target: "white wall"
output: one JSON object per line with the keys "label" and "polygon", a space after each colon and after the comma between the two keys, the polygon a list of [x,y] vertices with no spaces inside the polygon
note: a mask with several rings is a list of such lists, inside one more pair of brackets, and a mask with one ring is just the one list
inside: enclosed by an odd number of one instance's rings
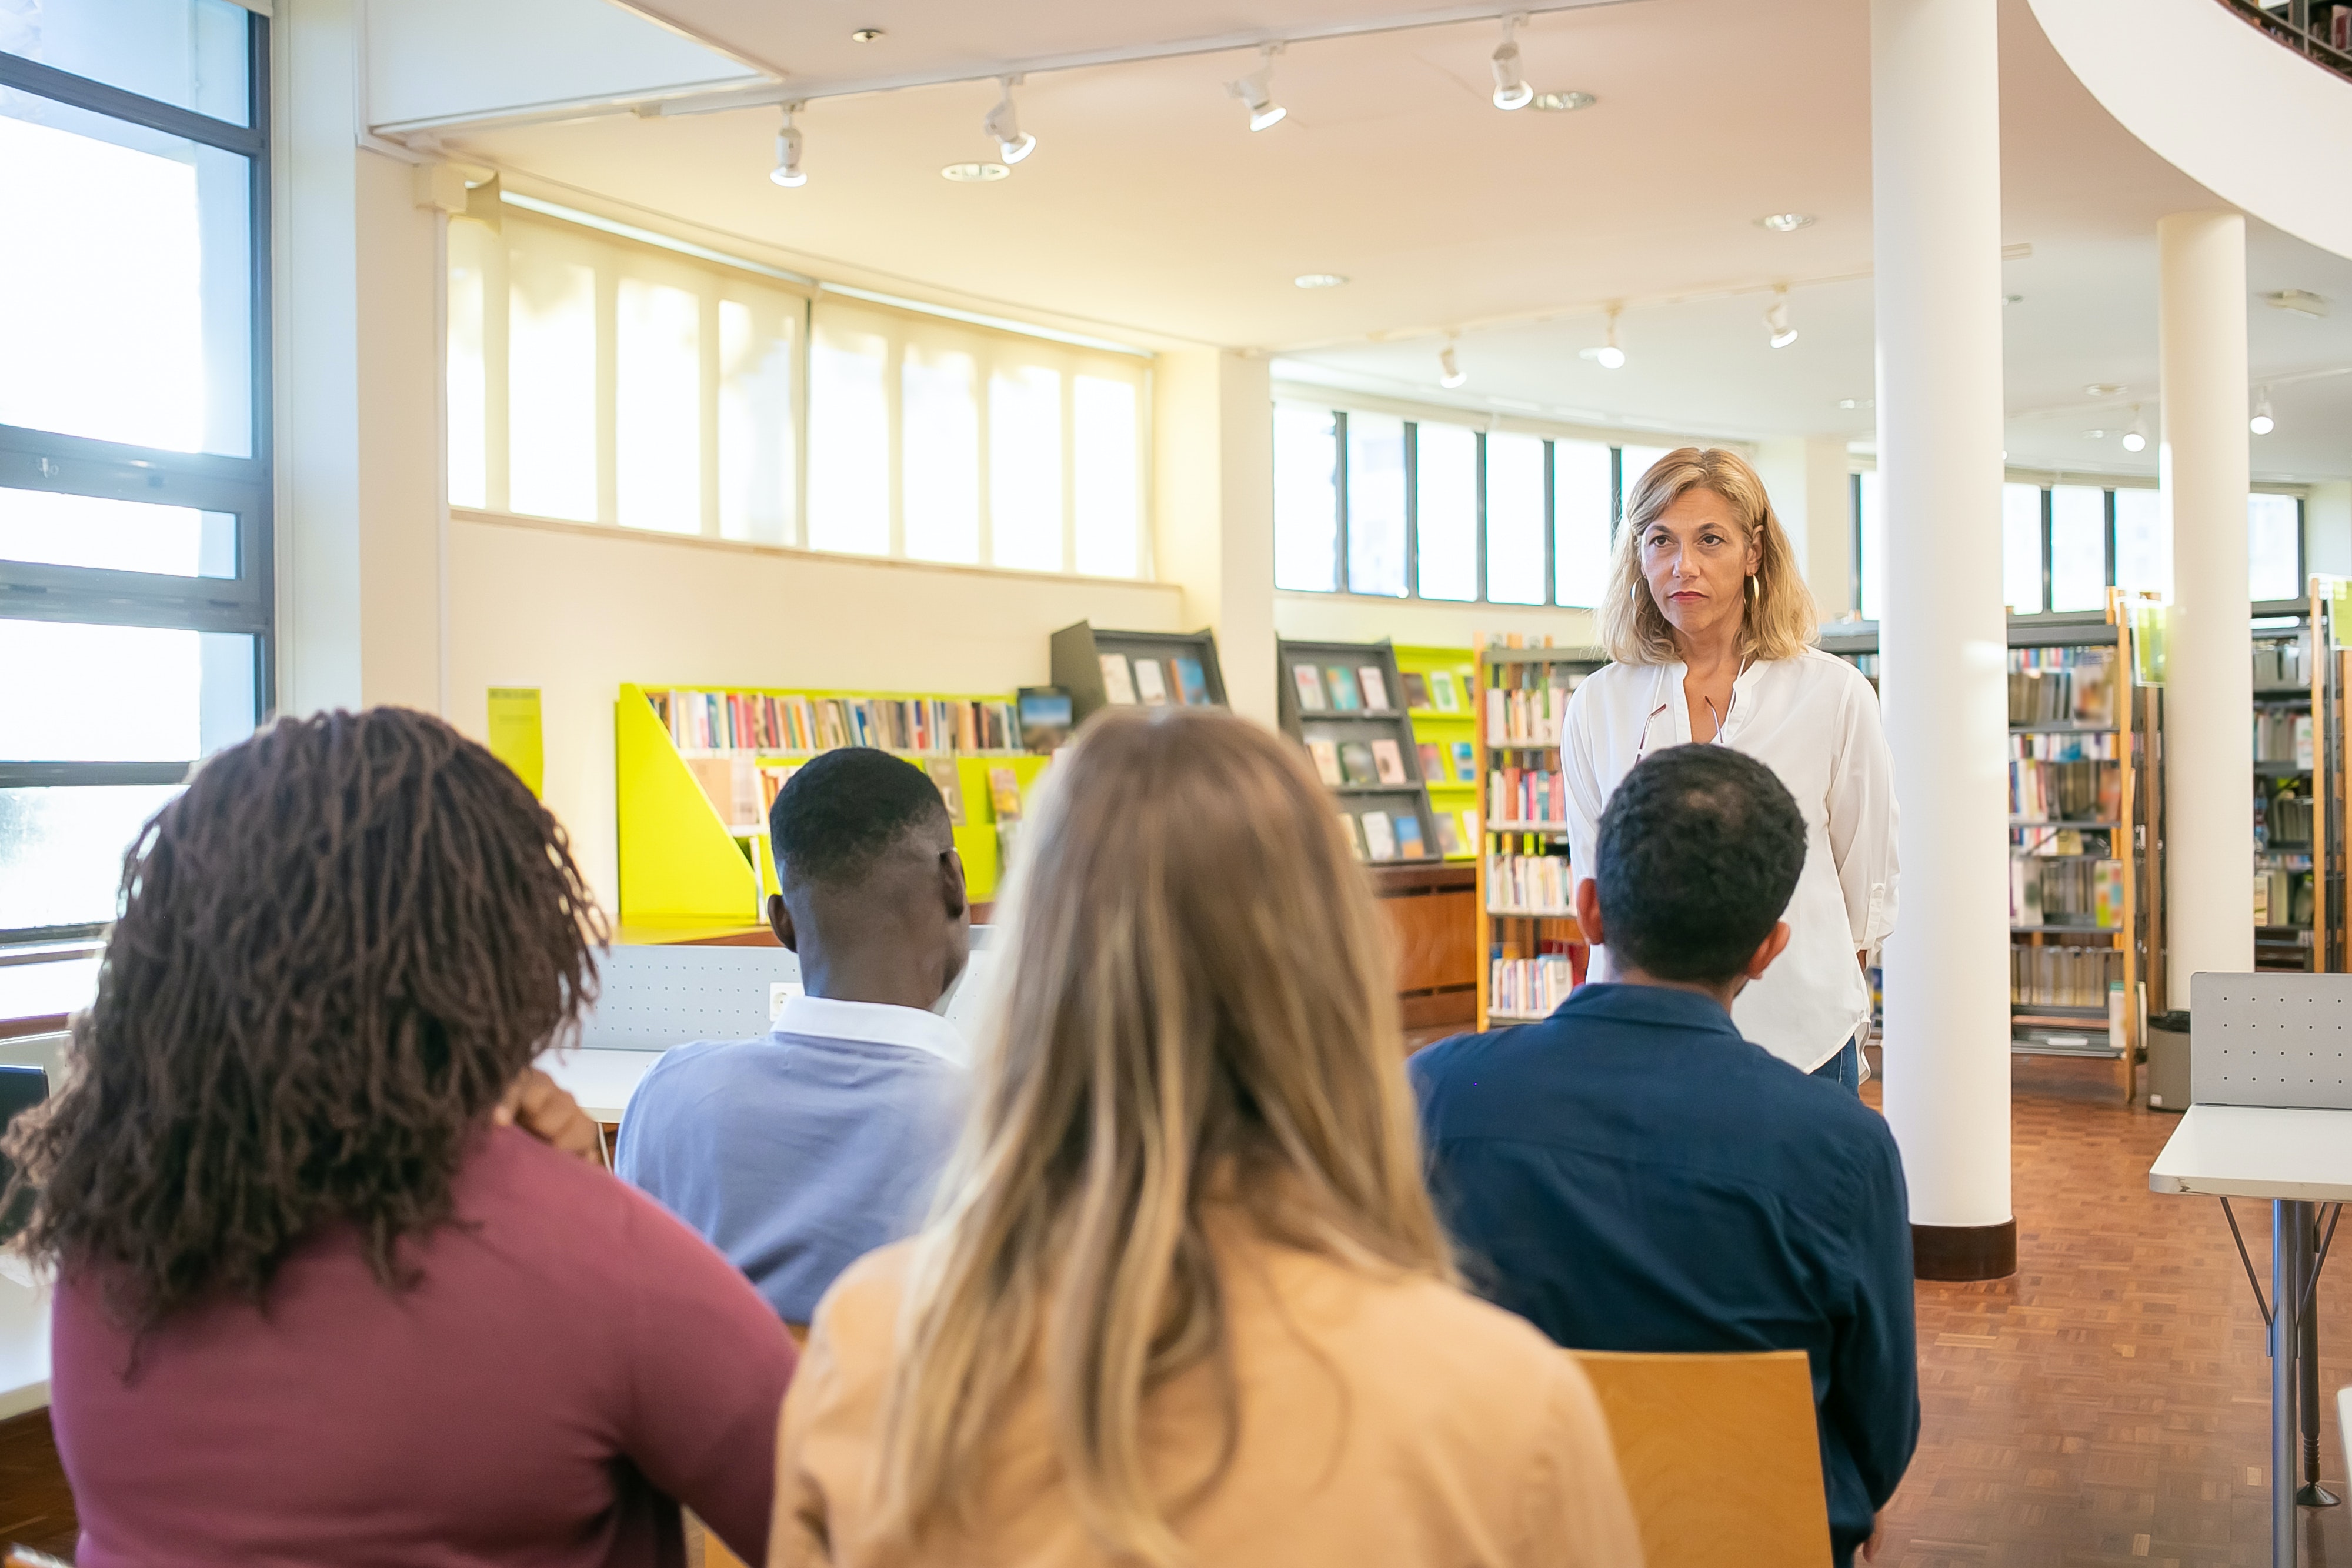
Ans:
{"label": "white wall", "polygon": [[1846,442],[1843,437],[1787,438],[1759,443],[1754,463],[1796,552],[1801,572],[1827,622],[1843,614],[1853,602],[1853,519],[1852,485]]}
{"label": "white wall", "polygon": [[2338,480],[2312,485],[2305,505],[2306,563],[2308,572],[2340,576],[2352,576],[2352,481]]}
{"label": "white wall", "polygon": [[1278,636],[1288,640],[1377,641],[1385,638],[1397,643],[1465,647],[1483,645],[1492,634],[1521,633],[1533,639],[1548,634],[1556,645],[1583,647],[1595,641],[1594,617],[1591,610],[1394,600],[1365,595],[1279,593],[1274,596],[1274,620]]}
{"label": "white wall", "polygon": [[1176,349],[1159,355],[1152,378],[1155,575],[1182,589],[1183,629],[1214,626],[1229,705],[1235,711],[1272,725],[1276,720],[1274,596],[1272,405],[1269,361],[1216,349]]}
{"label": "white wall", "polygon": [[1181,587],[824,556],[805,552],[457,512],[451,524],[451,721],[474,737],[487,737],[487,689],[495,686],[537,687],[541,692],[546,802],[571,831],[581,867],[609,909],[616,893],[613,705],[621,683],[758,686],[947,693],[1000,693],[1048,681],[1050,633],[1083,618],[1108,628],[1187,630]]}

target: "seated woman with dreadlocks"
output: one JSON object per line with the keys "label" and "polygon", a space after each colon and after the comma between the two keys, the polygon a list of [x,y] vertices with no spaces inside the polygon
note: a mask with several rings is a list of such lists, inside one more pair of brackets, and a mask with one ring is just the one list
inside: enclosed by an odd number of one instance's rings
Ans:
{"label": "seated woman with dreadlocks", "polygon": [[774,1314],[719,1255],[647,1197],[513,1126],[512,1091],[593,994],[600,921],[556,822],[491,753],[427,715],[384,708],[281,722],[205,763],[131,847],[94,1005],[77,1021],[66,1088],[8,1141],[40,1196],[26,1243],[59,1272],[53,1315],[53,1420],[82,1525],[81,1568],[135,1563],[664,1564],[682,1562],[679,1502],[754,1562],[765,1551],[775,1418],[795,1355]]}

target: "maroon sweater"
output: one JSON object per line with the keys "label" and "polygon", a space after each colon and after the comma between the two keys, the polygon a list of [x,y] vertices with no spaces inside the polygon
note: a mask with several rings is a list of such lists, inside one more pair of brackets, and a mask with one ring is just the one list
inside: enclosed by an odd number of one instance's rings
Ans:
{"label": "maroon sweater", "polygon": [[415,1289],[387,1291],[370,1273],[352,1227],[331,1226],[289,1256],[268,1292],[265,1311],[232,1302],[180,1312],[147,1339],[128,1378],[131,1344],[85,1281],[62,1281],[53,1306],[52,1419],[81,1521],[80,1568],[143,1564],[553,1565],[607,1568],[683,1563],[677,1502],[687,1504],[748,1562],[765,1560],[777,1414],[796,1358],[781,1323],[743,1278],[693,1232],[623,1183],[509,1129],[489,1132],[458,1175],[456,1223],[407,1251],[424,1277]]}

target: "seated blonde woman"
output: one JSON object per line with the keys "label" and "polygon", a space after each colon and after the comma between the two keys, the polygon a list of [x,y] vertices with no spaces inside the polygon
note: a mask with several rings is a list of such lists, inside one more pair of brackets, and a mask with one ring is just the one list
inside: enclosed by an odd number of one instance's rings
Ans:
{"label": "seated blonde woman", "polygon": [[1326,795],[1292,744],[1229,715],[1171,710],[1105,714],[1062,756],[1027,833],[1007,912],[1008,973],[976,1065],[971,1111],[929,1227],[852,1266],[818,1308],[808,1355],[783,1410],[770,1563],[1361,1565],[1638,1564],[1640,1549],[1601,1413],[1584,1376],[1532,1327],[1461,1291],[1423,1183],[1383,929]]}

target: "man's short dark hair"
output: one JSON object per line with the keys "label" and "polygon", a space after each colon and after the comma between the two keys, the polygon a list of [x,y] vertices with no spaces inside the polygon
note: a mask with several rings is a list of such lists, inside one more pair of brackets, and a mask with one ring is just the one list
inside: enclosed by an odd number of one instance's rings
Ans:
{"label": "man's short dark hair", "polygon": [[1601,817],[1597,842],[1597,884],[1607,943],[1622,963],[1658,979],[1720,984],[1739,974],[1782,916],[1795,888],[1807,854],[1808,828],[1795,800],[1768,765],[1722,745],[1685,744],[1651,753],[1619,784]]}
{"label": "man's short dark hair", "polygon": [[825,752],[800,768],[778,795],[769,813],[771,840],[781,879],[788,886],[814,883],[832,887],[849,886],[868,875],[877,861],[906,837],[930,826],[947,826],[948,816],[942,795],[925,771],[883,750],[859,747]]}

